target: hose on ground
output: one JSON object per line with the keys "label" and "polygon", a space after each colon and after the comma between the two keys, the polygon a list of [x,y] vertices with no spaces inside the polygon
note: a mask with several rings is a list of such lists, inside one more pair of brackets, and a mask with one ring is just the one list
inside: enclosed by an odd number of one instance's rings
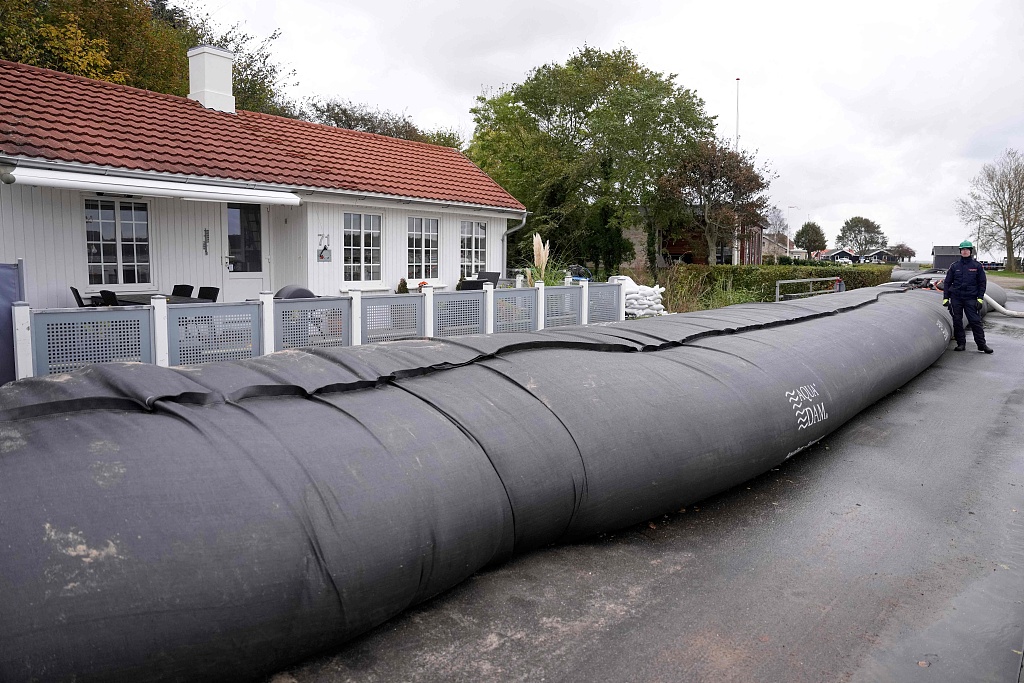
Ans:
{"label": "hose on ground", "polygon": [[987,294],[985,294],[984,299],[990,309],[1010,317],[1024,317],[1024,311],[1014,311],[1006,308],[994,300]]}

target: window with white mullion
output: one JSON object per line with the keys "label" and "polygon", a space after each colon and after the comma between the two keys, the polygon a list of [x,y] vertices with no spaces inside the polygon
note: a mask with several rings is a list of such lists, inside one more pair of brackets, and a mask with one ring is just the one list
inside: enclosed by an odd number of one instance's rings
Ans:
{"label": "window with white mullion", "polygon": [[149,206],[145,202],[111,199],[86,199],[85,203],[86,255],[89,285],[109,286],[147,284],[152,282],[150,253]]}
{"label": "window with white mullion", "polygon": [[346,213],[343,217],[343,280],[348,281],[370,281],[381,280],[381,216],[373,214]]}
{"label": "window with white mullion", "polygon": [[438,277],[439,239],[439,224],[438,219],[428,218],[408,217],[408,260],[407,277],[411,280],[419,280]]}
{"label": "window with white mullion", "polygon": [[460,221],[460,253],[461,275],[468,278],[480,271],[486,270],[486,223],[475,221]]}

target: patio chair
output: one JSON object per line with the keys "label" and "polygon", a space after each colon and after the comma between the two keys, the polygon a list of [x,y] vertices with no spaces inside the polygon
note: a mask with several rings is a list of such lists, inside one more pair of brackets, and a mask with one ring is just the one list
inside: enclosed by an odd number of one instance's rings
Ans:
{"label": "patio chair", "polygon": [[171,294],[173,296],[187,297],[191,297],[194,289],[194,286],[186,284],[177,284],[173,286]]}
{"label": "patio chair", "polygon": [[198,291],[197,298],[207,300],[211,302],[216,302],[220,291],[218,287],[200,287]]}
{"label": "patio chair", "polygon": [[460,291],[482,290],[484,285],[486,281],[482,279],[472,280],[467,279],[461,282]]}
{"label": "patio chair", "polygon": [[101,290],[100,295],[102,302],[102,306],[120,306],[116,295],[113,291],[109,290]]}
{"label": "patio chair", "polygon": [[70,288],[78,307],[95,307],[95,304],[93,303],[86,304],[83,300],[82,296],[77,288],[72,286]]}

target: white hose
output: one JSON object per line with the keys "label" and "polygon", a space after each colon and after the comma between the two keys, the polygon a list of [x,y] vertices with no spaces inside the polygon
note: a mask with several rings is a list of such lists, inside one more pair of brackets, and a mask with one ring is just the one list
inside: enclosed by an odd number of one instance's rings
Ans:
{"label": "white hose", "polygon": [[990,309],[1010,317],[1024,317],[1024,311],[1015,311],[1007,309],[998,303],[987,294],[983,297]]}

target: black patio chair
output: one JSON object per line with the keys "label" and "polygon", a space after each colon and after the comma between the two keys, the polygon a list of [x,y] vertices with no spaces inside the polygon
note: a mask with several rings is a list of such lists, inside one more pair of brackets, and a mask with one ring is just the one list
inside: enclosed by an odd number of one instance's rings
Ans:
{"label": "black patio chair", "polygon": [[109,290],[101,290],[100,295],[103,306],[120,306],[116,295],[113,291]]}
{"label": "black patio chair", "polygon": [[173,296],[187,297],[191,297],[194,289],[194,285],[182,284],[177,284],[173,286],[171,294]]}
{"label": "black patio chair", "polygon": [[211,302],[216,302],[220,291],[218,287],[200,287],[198,291],[197,298],[207,300]]}
{"label": "black patio chair", "polygon": [[95,304],[93,303],[86,304],[83,299],[78,289],[74,286],[70,287],[78,307],[95,307]]}
{"label": "black patio chair", "polygon": [[460,291],[465,291],[482,290],[484,285],[486,281],[482,279],[475,280],[471,280],[467,279],[462,281],[460,287]]}

